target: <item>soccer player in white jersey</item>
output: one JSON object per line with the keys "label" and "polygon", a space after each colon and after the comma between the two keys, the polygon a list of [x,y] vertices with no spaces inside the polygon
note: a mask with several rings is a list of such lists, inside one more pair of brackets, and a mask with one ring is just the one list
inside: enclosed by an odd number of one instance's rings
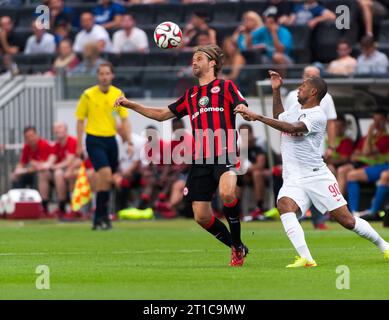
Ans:
{"label": "soccer player in white jersey", "polygon": [[281,145],[281,151],[283,162],[283,176],[284,182],[277,199],[277,206],[281,216],[281,220],[287,235],[299,255],[295,262],[286,267],[313,267],[318,265],[312,257],[305,240],[304,232],[296,217],[298,213],[304,214],[312,203],[323,213],[327,212],[344,227],[354,232],[375,244],[384,255],[385,259],[389,260],[389,245],[371,226],[368,222],[352,215],[347,208],[347,203],[340,192],[336,179],[324,162],[320,153],[319,147],[325,135],[327,118],[323,111],[319,106],[320,102],[327,92],[327,86],[325,81],[318,77],[306,78],[298,89],[298,104],[285,112],[281,101],[280,88],[283,80],[277,72],[269,71],[273,92],[273,118],[268,118],[254,113],[244,106],[235,107],[235,113],[240,113],[244,119],[251,121],[260,121],[282,132]]}

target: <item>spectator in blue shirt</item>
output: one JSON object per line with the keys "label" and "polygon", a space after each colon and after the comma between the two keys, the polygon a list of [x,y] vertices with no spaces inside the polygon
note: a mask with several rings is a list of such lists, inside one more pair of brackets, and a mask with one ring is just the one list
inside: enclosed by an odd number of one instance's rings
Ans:
{"label": "spectator in blue shirt", "polygon": [[290,56],[293,45],[292,35],[288,29],[278,24],[276,15],[270,14],[265,19],[265,25],[257,30],[253,32],[253,43],[258,43],[257,48],[260,48],[264,50],[264,54],[262,58],[264,63],[272,63],[281,65],[285,65],[292,64],[292,60]]}
{"label": "spectator in blue shirt", "polygon": [[257,13],[253,11],[248,11],[244,13],[242,22],[235,31],[232,37],[233,39],[238,45],[240,51],[254,50],[259,48],[256,47],[257,43],[254,43],[253,38],[253,33],[263,26],[263,22],[261,17]]}
{"label": "spectator in blue shirt", "polygon": [[101,0],[101,4],[96,7],[93,11],[94,17],[95,15],[95,20],[96,24],[102,25],[106,29],[116,29],[120,28],[121,24],[122,16],[125,12],[125,10],[123,6],[110,0]]}
{"label": "spectator in blue shirt", "polygon": [[318,23],[325,21],[335,21],[336,17],[335,13],[321,5],[315,0],[307,0],[302,4],[296,4],[294,7],[293,13],[290,20],[290,24],[303,25],[308,25],[312,30],[316,27]]}

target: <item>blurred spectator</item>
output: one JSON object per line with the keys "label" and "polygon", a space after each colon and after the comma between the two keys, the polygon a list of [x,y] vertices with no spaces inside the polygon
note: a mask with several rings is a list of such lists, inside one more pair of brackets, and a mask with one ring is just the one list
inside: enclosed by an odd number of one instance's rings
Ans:
{"label": "blurred spectator", "polygon": [[146,32],[135,26],[136,23],[133,17],[129,14],[125,14],[122,18],[121,25],[122,29],[117,31],[113,35],[113,52],[117,53],[128,52],[134,52],[147,53],[149,50],[149,45],[147,36]]}
{"label": "blurred spectator", "polygon": [[362,53],[359,56],[357,60],[357,67],[356,72],[359,74],[383,74],[387,73],[389,64],[389,60],[385,53],[381,52],[376,49],[376,45],[372,36],[364,36],[361,41],[361,49]]}
{"label": "blurred spectator", "polygon": [[70,37],[70,34],[72,27],[78,27],[79,23],[75,13],[72,8],[65,5],[63,0],[49,0],[48,5],[50,9],[50,26],[53,31],[55,38],[57,46],[61,40]]}
{"label": "blurred spectator", "polygon": [[72,26],[78,27],[78,23],[76,15],[74,11],[71,7],[65,5],[64,0],[48,0],[48,4],[50,11],[50,27],[55,30],[60,25],[65,25],[70,30]]}
{"label": "blurred spectator", "polygon": [[224,79],[235,80],[239,77],[240,72],[242,68],[246,63],[245,59],[240,52],[237,44],[232,37],[226,37],[223,42],[222,48],[224,53],[224,65],[225,69],[224,70],[228,69],[230,71],[227,73],[224,72],[222,76]]}
{"label": "blurred spectator", "polygon": [[369,156],[375,161],[369,166],[351,170],[347,175],[347,182],[348,204],[351,212],[354,213],[359,211],[360,183],[363,182],[375,183],[379,180],[380,176],[384,171],[389,170],[389,134],[386,129],[387,119],[387,114],[385,110],[380,110],[375,112],[373,117],[374,121],[370,126],[368,132],[363,148],[363,153],[365,156]]}
{"label": "blurred spectator", "polygon": [[50,71],[51,74],[55,74],[61,69],[65,70],[66,72],[70,72],[79,64],[79,60],[76,54],[73,52],[71,40],[67,39],[63,39],[59,44],[58,49],[58,54],[55,60],[54,61],[52,68]]}
{"label": "blurred spectator", "polygon": [[198,42],[197,38],[201,32],[207,32],[209,35],[211,45],[212,44],[216,44],[216,31],[210,28],[207,22],[208,18],[208,13],[199,11],[193,13],[191,18],[189,22],[185,27],[183,31],[184,39],[184,43],[185,47],[192,47],[196,46]]}
{"label": "blurred spectator", "polygon": [[76,53],[83,51],[84,46],[88,43],[92,42],[98,44],[98,48],[100,52],[110,52],[112,49],[112,44],[108,33],[105,28],[99,25],[95,24],[94,17],[90,12],[86,12],[81,15],[81,25],[82,29],[76,36],[73,48]]}
{"label": "blurred spectator", "polygon": [[53,155],[53,151],[48,141],[40,137],[34,127],[26,127],[24,130],[24,138],[25,142],[19,163],[17,165],[15,170],[12,175],[13,188],[25,188],[28,186],[31,188],[37,187],[42,198],[42,205],[45,213],[48,214],[48,205],[50,186],[50,172],[49,170],[52,166],[55,160],[55,156]]}
{"label": "blurred spectator", "polygon": [[365,35],[369,36],[373,36],[373,0],[357,0],[358,3],[361,10],[362,15],[365,29]]}
{"label": "blurred spectator", "polygon": [[43,25],[38,21],[40,20],[36,20],[32,22],[32,28],[33,34],[27,40],[26,45],[24,50],[24,54],[38,54],[43,53],[50,54],[54,53],[56,49],[55,38],[52,34],[46,32]]}
{"label": "blurred spectator", "polygon": [[254,49],[262,49],[264,45],[257,47],[258,43],[254,43],[256,39],[253,38],[253,33],[257,31],[261,27],[263,26],[263,22],[260,16],[256,12],[252,11],[246,11],[243,16],[243,21],[241,25],[236,29],[233,35],[233,39],[237,42],[240,50],[243,51]]}
{"label": "blurred spectator", "polygon": [[67,22],[61,22],[54,28],[54,32],[55,42],[57,46],[58,46],[60,42],[64,39],[70,38],[71,36],[71,25],[66,23]]}
{"label": "blurred spectator", "polygon": [[18,74],[20,73],[19,69],[17,65],[13,60],[12,55],[8,54],[6,54],[2,56],[2,59],[4,71],[0,76],[0,80],[7,80],[13,77]]}
{"label": "blurred spectator", "polygon": [[153,4],[168,3],[168,0],[126,0],[127,3],[132,4]]}
{"label": "blurred spectator", "polygon": [[373,197],[372,203],[370,208],[361,212],[357,212],[356,215],[360,217],[376,217],[380,210],[382,210],[384,204],[387,199],[387,195],[389,194],[389,169],[384,171],[380,174],[375,193]]}
{"label": "blurred spectator", "polygon": [[119,152],[119,164],[118,171],[113,176],[113,180],[115,187],[118,191],[118,206],[117,210],[119,210],[127,208],[131,190],[141,187],[141,167],[140,154],[145,142],[140,135],[132,133],[131,136],[131,144],[127,140],[127,132],[120,123],[117,127],[118,136],[117,137]]}
{"label": "blurred spectator", "polygon": [[63,217],[65,213],[66,209],[66,205],[68,197],[69,192],[73,191],[69,186],[67,177],[66,172],[69,171],[70,165],[74,160],[76,152],[77,144],[77,139],[74,137],[69,135],[67,131],[67,125],[62,122],[58,122],[53,125],[53,131],[55,139],[55,143],[53,148],[53,152],[55,156],[55,162],[51,168],[53,171],[54,177],[54,181],[56,192],[58,204],[58,209],[57,214],[59,217]]}
{"label": "blurred spectator", "polygon": [[[360,175],[363,174],[365,166],[366,167],[384,163],[387,161],[389,142],[388,135],[386,131],[386,112],[383,110],[378,110],[373,113],[373,121],[370,127],[367,135],[359,140],[355,149],[351,157],[351,163],[343,165],[338,168],[337,176],[339,187],[339,189],[343,195],[346,195],[347,189],[347,180],[349,180],[349,175],[353,170],[362,169],[362,170],[356,172]],[[354,210],[358,212],[358,209]]]}
{"label": "blurred spectator", "polygon": [[282,25],[288,25],[291,18],[291,15],[293,10],[293,6],[291,2],[283,0],[268,0],[266,4],[266,8],[263,12],[263,16],[271,15],[275,15],[277,19],[277,22]]}
{"label": "blurred spectator", "polygon": [[[254,188],[254,196],[256,203],[256,208],[250,214],[253,220],[256,220],[261,214],[262,216],[264,210],[263,205],[263,201],[265,193],[265,184],[266,178],[264,173],[266,166],[266,154],[264,150],[259,146],[258,147],[257,141],[254,135],[252,126],[247,123],[243,123],[239,128],[241,140],[240,144],[240,148],[243,149],[247,148],[248,161],[249,161],[248,165],[247,172],[244,177],[245,184],[252,184]],[[241,131],[246,129],[246,132]]]}
{"label": "blurred spectator", "polygon": [[211,40],[210,35],[207,31],[200,31],[197,35],[196,42],[196,46],[202,46],[209,45],[211,44]]}
{"label": "blurred spectator", "polygon": [[10,54],[12,55],[18,53],[20,50],[19,42],[17,37],[15,33],[14,32],[14,26],[12,21],[10,17],[8,16],[2,16],[0,19],[0,37],[1,53],[4,54]]}
{"label": "blurred spectator", "polygon": [[[347,124],[346,120],[343,116],[339,116],[335,121],[335,136],[336,134],[334,145],[334,149],[332,153],[324,159],[325,161],[332,172],[336,175],[337,168],[343,165],[351,162],[351,156],[353,152],[354,148],[354,144],[353,140],[345,135],[346,130],[347,128]],[[326,143],[328,147],[328,139]]]}
{"label": "blurred spectator", "polygon": [[326,21],[335,21],[336,17],[335,13],[321,5],[318,1],[314,0],[307,0],[301,4],[295,4],[292,15],[289,21],[288,20],[289,24],[306,25],[313,29],[317,26],[318,23]]}
{"label": "blurred spectator", "polygon": [[118,29],[121,25],[122,15],[126,12],[123,6],[117,3],[110,0],[99,0],[100,4],[95,7],[93,11],[96,23],[103,26],[106,29]]}
{"label": "blurred spectator", "polygon": [[160,191],[155,206],[155,210],[165,218],[174,218],[177,214],[177,210],[183,199],[183,192],[190,165],[188,163],[192,160],[193,148],[192,143],[193,139],[192,134],[185,130],[184,120],[175,118],[172,121],[172,140],[164,143],[164,150],[168,149],[171,153],[172,159],[172,164],[166,164],[161,166],[160,169],[161,173],[158,179],[160,182]]}
{"label": "blurred spectator", "polygon": [[350,44],[347,40],[343,39],[338,42],[337,46],[337,50],[338,58],[330,62],[326,70],[328,74],[340,75],[344,75],[348,76],[354,73],[357,64],[357,60],[351,56],[352,49]]}
{"label": "blurred spectator", "polygon": [[69,73],[72,75],[85,75],[96,76],[99,65],[105,61],[100,58],[100,54],[99,49],[97,43],[89,43],[84,46],[82,57],[82,61]]}
{"label": "blurred spectator", "polygon": [[265,19],[265,25],[252,33],[253,43],[259,44],[257,46],[262,48],[266,51],[262,58],[264,63],[271,63],[279,65],[284,65],[293,64],[292,60],[290,56],[293,44],[292,35],[288,29],[278,24],[274,15],[268,15]]}

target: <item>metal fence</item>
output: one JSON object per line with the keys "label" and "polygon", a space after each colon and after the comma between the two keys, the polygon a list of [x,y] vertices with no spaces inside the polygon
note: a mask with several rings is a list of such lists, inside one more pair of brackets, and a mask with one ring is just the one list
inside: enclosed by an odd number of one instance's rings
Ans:
{"label": "metal fence", "polygon": [[23,129],[27,126],[35,126],[39,134],[46,139],[52,139],[52,131],[51,129],[54,117],[53,104],[55,97],[55,79],[50,77],[32,76],[18,76],[2,84],[0,91],[0,190],[0,194],[6,192],[10,186],[12,171],[19,159],[23,144]]}

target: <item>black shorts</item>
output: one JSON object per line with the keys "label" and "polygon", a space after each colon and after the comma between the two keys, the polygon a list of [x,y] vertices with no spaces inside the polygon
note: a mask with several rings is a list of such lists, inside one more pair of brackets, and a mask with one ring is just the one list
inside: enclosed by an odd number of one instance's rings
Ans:
{"label": "black shorts", "polygon": [[[224,173],[229,171],[234,168],[234,165],[224,164],[192,164],[187,178],[186,185],[184,189],[184,200],[189,202],[196,201],[211,201],[218,187],[220,178]],[[238,174],[237,179],[237,186],[242,186],[242,176]]]}
{"label": "black shorts", "polygon": [[86,147],[88,155],[93,165],[95,172],[104,167],[111,167],[112,172],[116,172],[118,167],[118,147],[117,142],[115,136],[109,137],[101,137],[87,134],[86,139]]}

